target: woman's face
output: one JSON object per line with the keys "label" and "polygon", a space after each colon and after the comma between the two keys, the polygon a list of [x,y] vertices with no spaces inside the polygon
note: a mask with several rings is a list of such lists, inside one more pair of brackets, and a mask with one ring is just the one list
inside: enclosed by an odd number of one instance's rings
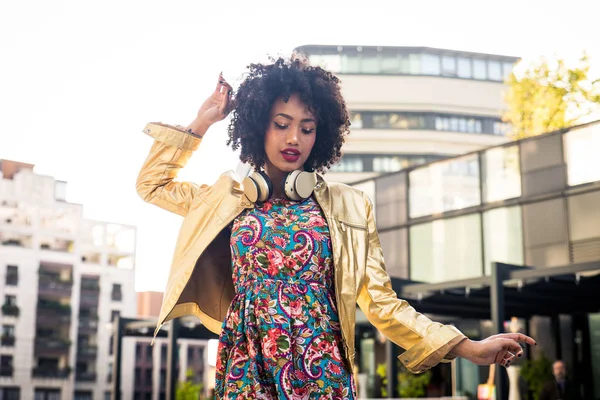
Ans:
{"label": "woman's face", "polygon": [[307,106],[301,101],[298,95],[292,94],[286,103],[281,97],[275,101],[271,109],[269,123],[265,136],[266,167],[267,173],[290,172],[298,169],[302,169],[311,152],[315,142],[317,125],[315,116],[309,111]]}

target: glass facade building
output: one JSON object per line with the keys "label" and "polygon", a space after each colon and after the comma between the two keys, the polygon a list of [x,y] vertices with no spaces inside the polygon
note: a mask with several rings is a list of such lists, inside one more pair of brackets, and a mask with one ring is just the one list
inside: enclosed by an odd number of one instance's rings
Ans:
{"label": "glass facade building", "polygon": [[[364,190],[374,203],[378,229],[389,275],[393,277],[428,283],[435,283],[490,275],[492,262],[501,262],[538,268],[548,268],[584,262],[600,261],[600,134],[600,121],[498,146],[358,182],[354,186]],[[600,335],[591,333],[591,340],[594,381],[600,383]],[[597,326],[600,315],[590,315],[589,327]],[[600,397],[600,387],[596,387],[596,398]]]}

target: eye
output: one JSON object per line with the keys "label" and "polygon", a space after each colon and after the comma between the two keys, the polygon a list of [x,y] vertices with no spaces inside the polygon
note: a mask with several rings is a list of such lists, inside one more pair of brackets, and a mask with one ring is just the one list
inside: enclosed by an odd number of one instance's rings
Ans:
{"label": "eye", "polygon": [[278,129],[282,130],[288,128],[288,126],[287,125],[283,125],[276,122],[273,122],[274,126]]}
{"label": "eye", "polygon": [[310,134],[314,132],[315,130],[314,128],[308,129],[303,128],[302,131],[302,132],[306,134]]}

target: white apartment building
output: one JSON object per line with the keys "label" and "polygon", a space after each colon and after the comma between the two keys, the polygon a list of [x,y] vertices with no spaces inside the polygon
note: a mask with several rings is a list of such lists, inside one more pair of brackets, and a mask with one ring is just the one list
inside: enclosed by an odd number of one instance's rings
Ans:
{"label": "white apartment building", "polygon": [[[109,399],[112,366],[111,321],[116,315],[134,316],[136,312],[136,293],[131,289],[134,279],[135,243],[136,227],[82,219],[82,205],[65,202],[66,183],[34,173],[33,165],[0,159],[0,298],[2,302],[0,321],[2,332],[0,352],[0,400],[75,400]],[[131,342],[123,344],[123,371],[133,372],[135,344]],[[123,382],[125,399],[131,399],[133,392],[133,380],[125,378]]]}
{"label": "white apartment building", "polygon": [[422,47],[338,46],[306,45],[295,49],[308,56],[311,64],[321,66],[340,76],[343,95],[351,112],[351,132],[343,149],[344,155],[340,163],[333,167],[326,176],[330,181],[354,182],[443,158],[459,155],[507,142],[508,125],[502,122],[504,79],[511,71],[518,58],[506,56]]}

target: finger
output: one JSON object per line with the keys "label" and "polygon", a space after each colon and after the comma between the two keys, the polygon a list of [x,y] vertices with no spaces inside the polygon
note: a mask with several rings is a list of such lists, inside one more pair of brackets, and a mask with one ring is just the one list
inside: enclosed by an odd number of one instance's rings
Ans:
{"label": "finger", "polygon": [[228,90],[222,97],[221,103],[219,108],[222,113],[226,115],[229,113],[230,106],[232,101],[231,97],[232,95],[232,91]]}
{"label": "finger", "polygon": [[520,353],[522,352],[522,348],[520,344],[514,340],[512,339],[508,339],[504,338],[501,343],[502,347],[502,349],[507,351],[515,355]]}
{"label": "finger", "polygon": [[508,333],[500,335],[504,338],[506,338],[514,340],[518,342],[524,343],[532,345],[537,345],[537,342],[532,338],[526,335],[519,333]]}
{"label": "finger", "polygon": [[496,364],[504,365],[505,360],[507,357],[508,351],[506,350],[500,350],[496,355],[494,362]]}
{"label": "finger", "polygon": [[224,83],[225,82],[223,77],[222,74],[223,73],[220,73],[218,79],[217,84],[215,90],[216,93],[221,93],[221,90]]}

